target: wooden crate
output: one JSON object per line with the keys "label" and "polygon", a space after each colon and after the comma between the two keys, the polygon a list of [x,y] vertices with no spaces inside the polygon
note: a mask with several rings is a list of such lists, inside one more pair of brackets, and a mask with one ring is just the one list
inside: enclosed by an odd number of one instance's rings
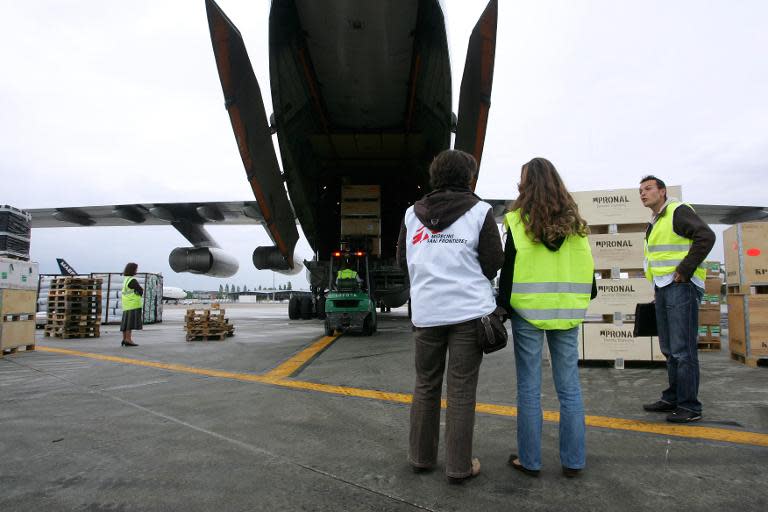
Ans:
{"label": "wooden crate", "polygon": [[0,322],[0,354],[7,350],[11,350],[23,346],[30,350],[34,350],[35,340],[35,322],[33,318],[30,320],[22,320],[7,322]]}
{"label": "wooden crate", "polygon": [[699,326],[706,326],[715,325],[719,326],[720,324],[721,313],[719,305],[709,304],[705,305],[699,305]]}
{"label": "wooden crate", "polygon": [[583,352],[585,360],[614,360],[621,357],[624,361],[652,361],[652,337],[633,337],[633,331],[634,325],[629,323],[619,325],[602,323],[583,323],[583,330],[584,347]]}
{"label": "wooden crate", "polygon": [[595,270],[609,270],[613,268],[630,269],[643,268],[644,254],[644,231],[634,233],[624,233],[597,235],[589,235],[589,240],[595,264]]}
{"label": "wooden crate", "polygon": [[0,317],[5,317],[6,315],[27,314],[34,314],[36,310],[36,306],[37,296],[36,291],[32,290],[10,289],[0,289]]}
{"label": "wooden crate", "polygon": [[613,314],[618,312],[624,315],[634,314],[636,305],[640,303],[646,303],[654,300],[654,293],[652,284],[644,278],[629,278],[625,279],[598,279],[596,282],[598,290],[597,297],[590,302],[587,312],[588,315],[596,315]]}
{"label": "wooden crate", "polygon": [[727,297],[728,302],[729,346],[730,352],[746,357],[768,358],[768,295],[730,294]]}
{"label": "wooden crate", "polygon": [[380,199],[380,185],[342,185],[341,196],[342,200],[355,199]]}
{"label": "wooden crate", "polygon": [[353,216],[361,216],[380,217],[381,211],[380,202],[377,198],[376,200],[346,200],[341,203],[341,215],[345,217]]}
{"label": "wooden crate", "polygon": [[[647,223],[651,217],[651,210],[643,206],[639,196],[639,183],[637,188],[575,192],[571,193],[578,206],[580,215],[591,225]],[[668,186],[667,191],[668,197],[673,197],[681,199],[682,191],[680,186]]]}
{"label": "wooden crate", "polygon": [[710,295],[720,295],[722,287],[722,279],[719,277],[710,277],[708,276],[705,281],[705,289],[704,293]]}
{"label": "wooden crate", "polygon": [[369,236],[377,238],[381,236],[380,220],[378,219],[347,217],[342,217],[341,222],[341,236]]}
{"label": "wooden crate", "polygon": [[731,287],[737,285],[742,287],[760,285],[768,285],[768,222],[753,222],[749,223],[737,224],[727,229],[723,234],[725,259],[726,277],[730,293]]}

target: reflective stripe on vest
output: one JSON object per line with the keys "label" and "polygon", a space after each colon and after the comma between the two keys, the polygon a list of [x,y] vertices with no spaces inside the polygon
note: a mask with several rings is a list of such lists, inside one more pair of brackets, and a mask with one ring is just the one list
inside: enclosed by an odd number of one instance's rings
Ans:
{"label": "reflective stripe on vest", "polygon": [[594,272],[594,263],[587,237],[568,236],[558,251],[551,251],[542,244],[532,241],[526,232],[518,210],[506,214],[504,223],[512,235],[517,252],[515,263],[510,304],[521,317],[540,329],[560,330],[569,329],[580,324],[584,319],[591,295]]}
{"label": "reflective stripe on vest", "polygon": [[142,308],[142,299],[134,290],[128,287],[129,281],[136,279],[134,276],[126,276],[123,281],[121,301],[123,311],[128,311]]}
{"label": "reflective stripe on vest", "polygon": [[[681,236],[675,233],[673,225],[674,213],[677,208],[684,203],[678,202],[671,202],[665,208],[654,224],[648,237],[645,242],[644,252],[646,261],[645,270],[646,277],[650,282],[655,277],[662,277],[676,272],[678,266],[687,255],[692,244],[692,240]],[[706,269],[698,267],[693,275],[704,281],[706,277]]]}

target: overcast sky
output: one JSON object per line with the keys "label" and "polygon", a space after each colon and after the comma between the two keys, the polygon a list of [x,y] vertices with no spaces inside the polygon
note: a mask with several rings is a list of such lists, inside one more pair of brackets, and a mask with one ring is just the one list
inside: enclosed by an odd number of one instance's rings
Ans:
{"label": "overcast sky", "polygon": [[[554,162],[571,190],[634,188],[643,174],[654,173],[683,189],[683,199],[695,203],[765,205],[768,164],[768,30],[768,1],[523,1],[500,0],[495,73],[489,125],[477,193],[488,198],[515,197],[520,165],[535,156],[545,156]],[[252,200],[224,104],[211,46],[203,0],[0,1],[4,22],[0,39],[0,203],[27,208],[150,202],[233,200]],[[34,229],[31,254],[45,272],[58,272],[54,258],[63,257],[80,272],[121,270],[127,260],[136,260],[143,271],[163,272],[167,285],[214,289],[222,282],[248,286],[271,285],[273,273],[256,271],[249,262],[253,247],[270,243],[262,227],[209,227],[220,246],[240,259],[241,271],[226,281],[171,272],[166,257],[172,248],[189,244],[171,227]],[[268,1],[222,0],[218,2],[243,35],[269,111],[267,31]],[[480,2],[445,1],[454,80],[453,102],[455,111],[468,36],[484,5]],[[294,287],[307,287],[303,275],[293,278]],[[723,260],[720,244],[711,256]]]}

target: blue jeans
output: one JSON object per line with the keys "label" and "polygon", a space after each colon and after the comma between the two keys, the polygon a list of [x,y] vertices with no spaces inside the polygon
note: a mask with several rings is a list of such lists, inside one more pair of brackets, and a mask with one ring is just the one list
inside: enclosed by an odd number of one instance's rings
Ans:
{"label": "blue jeans", "polygon": [[691,282],[669,284],[662,288],[655,287],[655,306],[660,348],[666,358],[669,386],[662,394],[661,399],[678,407],[699,413],[702,411],[702,405],[697,398],[699,385],[699,369],[697,340],[698,336],[698,309],[703,292]]}
{"label": "blue jeans", "polygon": [[517,378],[517,404],[518,408],[517,437],[520,463],[528,469],[537,470],[541,468],[541,443],[543,416],[541,405],[541,378],[543,337],[545,333],[550,350],[554,381],[560,405],[559,439],[561,464],[566,467],[576,469],[584,468],[586,460],[585,443],[585,417],[578,372],[578,327],[565,330],[543,330],[534,326],[514,312],[511,316]]}

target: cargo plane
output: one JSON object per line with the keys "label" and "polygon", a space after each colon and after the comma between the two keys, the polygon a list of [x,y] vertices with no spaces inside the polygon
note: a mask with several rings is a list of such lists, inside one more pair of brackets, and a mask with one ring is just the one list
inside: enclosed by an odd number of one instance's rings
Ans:
{"label": "cargo plane", "polygon": [[[273,244],[255,248],[252,259],[257,268],[295,275],[306,267],[313,296],[294,300],[309,301],[321,316],[331,257],[344,242],[368,253],[373,294],[379,308],[397,307],[409,300],[408,278],[394,262],[399,225],[407,207],[429,191],[428,164],[440,151],[451,147],[451,135],[455,134],[453,147],[473,154],[481,163],[493,84],[498,0],[489,0],[470,36],[456,115],[452,110],[452,84],[445,12],[439,0],[272,0],[269,15],[269,75],[273,112],[268,116],[241,32],[213,0],[205,0],[212,50],[228,113],[253,199],[238,202],[140,203],[31,210],[33,227],[171,224],[192,246],[172,249],[168,261],[174,271],[226,277],[237,272],[238,262],[217,245],[205,229],[206,224],[263,224]],[[351,232],[344,228],[345,191],[355,187],[371,190],[376,199],[364,218],[369,233]],[[768,217],[761,207],[697,206],[698,213],[710,223],[730,223]],[[314,255],[303,257],[294,252],[301,227]],[[493,200],[494,212],[500,219],[506,200]],[[293,304],[289,311],[306,311],[310,304]],[[280,147],[280,159],[274,154],[273,134]]]}
{"label": "cargo plane", "polygon": [[[436,154],[451,147],[451,134],[456,133],[453,147],[469,152],[481,161],[490,104],[494,64],[498,1],[489,0],[471,35],[459,97],[458,115],[452,112],[451,68],[443,5],[437,0],[272,0],[269,18],[269,60],[272,113],[268,118],[241,32],[213,0],[205,2],[215,63],[237,146],[254,199],[242,202],[133,204],[32,210],[33,227],[171,224],[192,246],[174,248],[168,259],[173,271],[228,277],[238,270],[238,262],[219,247],[205,229],[205,224],[263,224],[274,245],[255,248],[252,259],[255,267],[294,275],[306,267],[316,304],[322,304],[331,254],[345,242],[369,253],[371,279],[376,301],[381,308],[398,307],[409,299],[409,285],[405,274],[395,265],[395,248],[403,211],[429,190],[428,165]],[[374,228],[368,233],[348,233],[342,228],[343,188],[356,186],[370,187],[377,194],[376,208],[365,218]],[[315,255],[305,258],[295,254],[299,223]],[[275,154],[272,136],[276,133],[281,159]]]}

